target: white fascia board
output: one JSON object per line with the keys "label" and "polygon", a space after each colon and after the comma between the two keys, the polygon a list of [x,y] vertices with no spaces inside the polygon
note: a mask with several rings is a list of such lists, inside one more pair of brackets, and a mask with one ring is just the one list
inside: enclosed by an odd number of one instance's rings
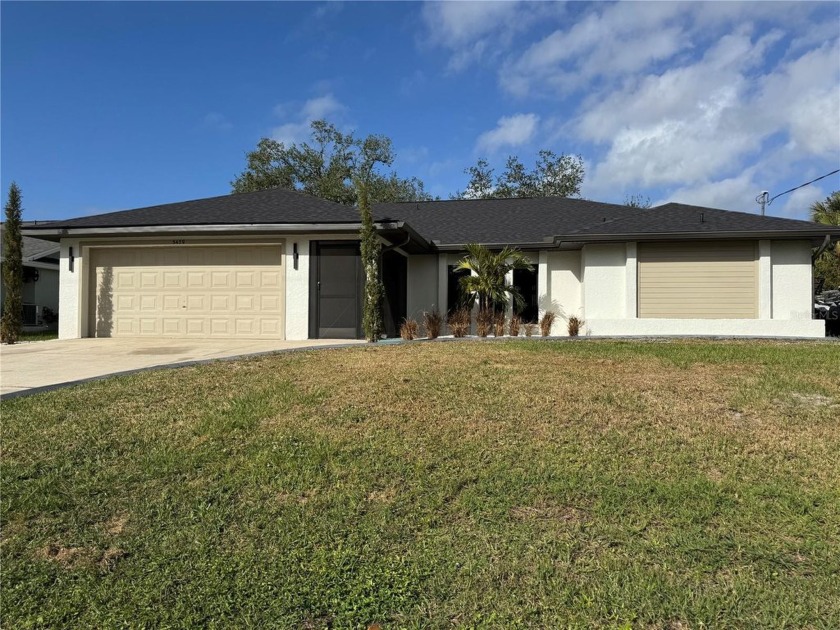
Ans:
{"label": "white fascia board", "polygon": [[58,271],[59,269],[59,264],[55,263],[49,263],[37,261],[23,260],[23,266],[41,269],[48,269]]}

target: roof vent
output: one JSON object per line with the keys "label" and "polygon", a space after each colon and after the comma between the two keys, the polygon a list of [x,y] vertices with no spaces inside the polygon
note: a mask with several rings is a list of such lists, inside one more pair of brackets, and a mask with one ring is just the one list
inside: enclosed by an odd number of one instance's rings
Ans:
{"label": "roof vent", "polygon": [[700,222],[703,223],[704,223],[704,214],[702,211],[700,214]]}

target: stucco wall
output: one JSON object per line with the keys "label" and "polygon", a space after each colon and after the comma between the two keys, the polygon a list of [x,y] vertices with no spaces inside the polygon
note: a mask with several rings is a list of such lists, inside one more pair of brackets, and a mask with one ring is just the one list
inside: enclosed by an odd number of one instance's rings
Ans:
{"label": "stucco wall", "polygon": [[566,321],[569,316],[583,317],[582,298],[581,265],[581,250],[552,252],[547,253],[547,296],[540,295],[540,306],[542,311],[552,310],[558,315],[552,328],[552,335],[565,335],[567,330]]}
{"label": "stucco wall", "polygon": [[[761,241],[758,250],[758,281],[759,317],[755,319],[637,319],[631,310],[635,301],[626,293],[637,285],[633,282],[636,271],[634,249],[628,246],[626,250],[625,289],[623,297],[617,290],[619,280],[620,252],[607,246],[588,246],[584,248],[584,285],[586,332],[593,336],[659,336],[666,335],[808,337],[819,338],[825,335],[824,321],[812,320],[812,276],[810,244],[806,241]],[[615,290],[616,303],[611,306],[605,303],[608,295]],[[622,302],[627,305],[623,314],[618,306]],[[602,283],[595,288],[589,284],[596,281]]]}
{"label": "stucco wall", "polygon": [[445,312],[446,304],[438,304],[438,287],[439,263],[437,255],[417,255],[408,257],[407,262],[407,317],[414,317],[417,321],[421,321],[423,312],[437,308],[441,313]]}
{"label": "stucco wall", "polygon": [[582,250],[582,268],[584,317],[587,321],[595,319],[621,319],[626,317],[626,293],[627,279],[626,256],[626,243],[617,244],[594,244],[584,246]]}
{"label": "stucco wall", "polygon": [[[308,320],[309,308],[310,257],[310,238],[305,236],[294,236],[288,238],[284,249],[286,273],[285,283],[286,287],[285,312],[285,340],[308,340],[309,324]],[[294,249],[297,244],[298,258],[297,270],[294,264]]]}
{"label": "stucco wall", "polygon": [[772,277],[772,319],[795,320],[812,319],[813,303],[812,296],[813,286],[810,242],[804,241],[773,241],[771,245]]}
{"label": "stucco wall", "polygon": [[[82,293],[82,280],[85,269],[78,239],[62,239],[60,246],[60,254],[59,273],[60,277],[59,296],[59,339],[69,339],[81,337],[81,324],[83,316]],[[70,272],[69,251],[72,247],[74,256],[73,271]]]}

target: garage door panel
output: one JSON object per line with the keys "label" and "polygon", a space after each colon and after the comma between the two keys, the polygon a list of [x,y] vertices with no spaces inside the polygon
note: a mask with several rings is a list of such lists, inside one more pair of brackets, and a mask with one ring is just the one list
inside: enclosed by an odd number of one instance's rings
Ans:
{"label": "garage door panel", "polygon": [[[157,311],[159,308],[159,296],[153,294],[151,295],[139,295],[139,310],[144,311]],[[167,298],[172,296],[164,296],[164,309],[167,309]],[[120,310],[132,310],[134,300],[132,299],[132,305],[126,309],[120,308]],[[133,298],[136,296],[130,296]],[[177,302],[176,307],[177,309]]]}
{"label": "garage door panel", "polygon": [[159,335],[162,331],[161,321],[157,318],[139,318],[139,333],[141,336],[150,335],[148,336]]}
{"label": "garage door panel", "polygon": [[235,297],[235,304],[237,312],[246,311],[257,311],[256,306],[257,296],[250,294],[237,294]]}
{"label": "garage door panel", "polygon": [[211,295],[211,303],[210,310],[215,312],[218,311],[222,311],[222,312],[231,310],[231,296],[222,294],[224,295]]}
{"label": "garage door panel", "polygon": [[141,302],[148,300],[150,304],[150,310],[169,312],[178,312],[181,307],[181,296],[178,294],[164,294],[152,293],[152,294],[141,296]]}
{"label": "garage door panel", "polygon": [[638,273],[638,312],[640,318],[688,318],[747,319],[757,317],[757,268],[755,243],[748,241],[668,244],[646,243],[639,244]]}
{"label": "garage door panel", "polygon": [[187,271],[187,287],[191,289],[206,289],[209,285],[207,274],[199,271]]}
{"label": "garage door panel", "polygon": [[239,272],[236,272],[235,279],[235,284],[236,288],[254,288],[257,284],[255,279],[256,273],[252,271],[243,271]]}
{"label": "garage door panel", "polygon": [[[120,335],[132,336],[138,334],[137,324],[134,320],[122,319],[118,319],[116,322],[116,332]],[[104,334],[108,331],[102,330],[102,334],[98,336],[112,336],[109,334]]]}
{"label": "garage door panel", "polygon": [[[160,288],[162,285],[160,278],[160,274],[156,271],[152,271],[150,272],[141,272],[139,275],[139,287],[144,289],[153,288]],[[125,288],[134,288],[135,284],[134,278],[130,279],[135,274],[132,272],[119,274],[129,283]],[[117,288],[123,288],[123,284],[118,284]]]}
{"label": "garage door panel", "polygon": [[91,252],[90,334],[97,336],[178,336],[253,337],[266,336],[282,338],[284,276],[282,268],[282,246],[203,246],[180,248],[163,247],[95,249]]}
{"label": "garage door panel", "polygon": [[185,332],[184,321],[178,318],[162,318],[162,333],[165,335],[180,335]]}
{"label": "garage door panel", "polygon": [[232,321],[228,319],[210,319],[210,334],[216,336],[231,336],[232,332],[233,332]]}
{"label": "garage door panel", "polygon": [[233,284],[231,281],[231,274],[227,271],[221,271],[217,272],[211,272],[210,279],[211,288],[232,288]]}
{"label": "garage door panel", "polygon": [[281,285],[282,279],[280,273],[276,272],[264,272],[266,271],[260,273],[260,286],[264,288],[276,288]]}
{"label": "garage door panel", "polygon": [[206,335],[208,332],[208,327],[206,319],[186,319],[186,333],[189,335]]}
{"label": "garage door panel", "polygon": [[279,320],[275,319],[259,319],[260,327],[260,331],[259,331],[261,335],[276,336],[280,334],[280,329]]}

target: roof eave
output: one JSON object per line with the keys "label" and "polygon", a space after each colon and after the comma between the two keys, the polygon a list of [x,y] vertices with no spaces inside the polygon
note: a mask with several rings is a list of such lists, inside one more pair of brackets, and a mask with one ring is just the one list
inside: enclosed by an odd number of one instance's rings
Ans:
{"label": "roof eave", "polygon": [[[193,233],[206,234],[235,232],[242,233],[263,233],[267,232],[287,234],[320,233],[347,233],[358,232],[361,228],[361,224],[356,222],[331,222],[326,223],[262,224],[163,225],[129,226],[52,227],[25,228],[21,231],[26,235],[56,241],[65,238],[104,236],[131,236],[135,235],[150,236],[158,234],[189,234]],[[392,229],[404,227],[402,222],[382,222],[375,224],[378,229]]]}

